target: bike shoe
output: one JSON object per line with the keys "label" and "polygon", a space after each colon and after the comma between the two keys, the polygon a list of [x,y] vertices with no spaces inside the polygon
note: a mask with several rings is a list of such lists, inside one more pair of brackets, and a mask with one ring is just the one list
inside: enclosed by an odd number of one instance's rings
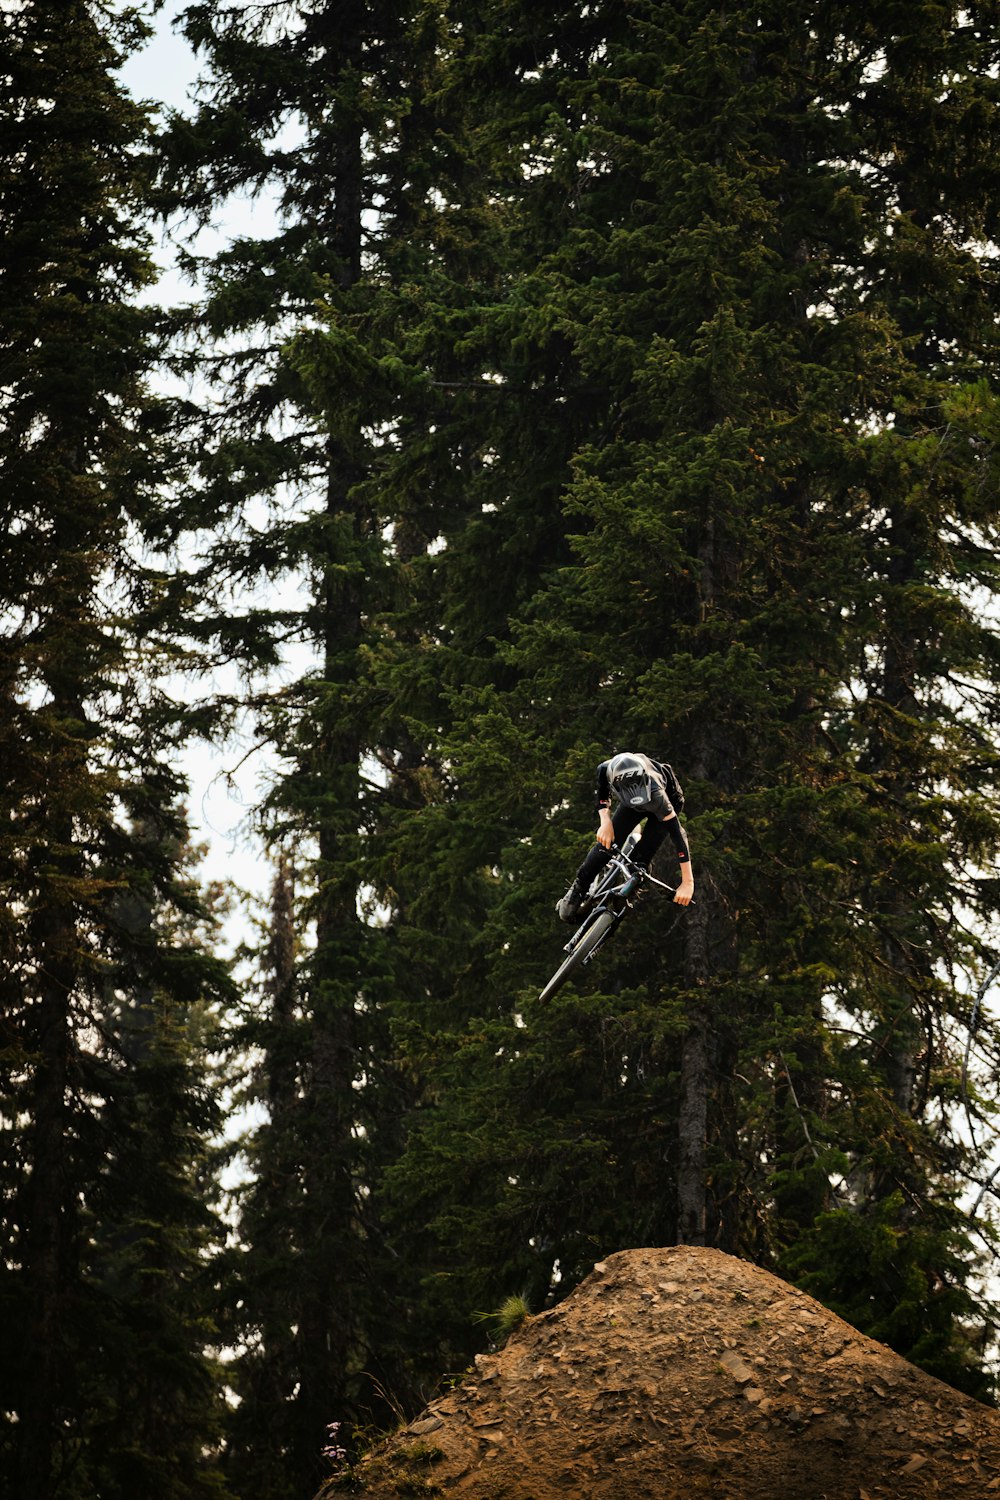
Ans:
{"label": "bike shoe", "polygon": [[576,920],[580,913],[584,898],[584,895],[575,880],[566,893],[556,904],[555,909],[559,917],[563,922],[570,923]]}

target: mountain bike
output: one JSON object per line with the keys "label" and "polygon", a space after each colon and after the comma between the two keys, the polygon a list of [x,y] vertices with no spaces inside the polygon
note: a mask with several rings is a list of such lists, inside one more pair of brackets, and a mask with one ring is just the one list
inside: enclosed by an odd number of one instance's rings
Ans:
{"label": "mountain bike", "polygon": [[611,859],[595,879],[585,900],[586,913],[580,926],[564,946],[567,956],[539,995],[539,1003],[547,1003],[574,973],[590,963],[618,925],[642,894],[647,883],[655,885],[673,897],[676,889],[659,880],[642,867],[634,863],[630,857],[638,838],[638,832],[633,830],[620,849],[613,843]]}

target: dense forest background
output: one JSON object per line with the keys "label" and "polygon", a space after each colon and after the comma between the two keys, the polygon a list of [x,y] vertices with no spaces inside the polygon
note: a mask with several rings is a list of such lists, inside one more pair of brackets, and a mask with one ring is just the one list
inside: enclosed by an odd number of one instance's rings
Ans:
{"label": "dense forest background", "polygon": [[[122,88],[120,66],[149,32],[150,14],[112,0],[4,0],[0,124],[3,571],[0,577],[0,1089],[0,1492],[26,1500],[309,1500],[329,1469],[323,1453],[418,1407],[490,1338],[489,1314],[514,1293],[539,1310],[614,1249],[684,1242],[712,1245],[775,1270],[932,1373],[988,1400],[995,1361],[996,1136],[1000,665],[996,604],[1000,461],[1000,7],[992,0],[711,6],[702,0],[332,0],[190,5],[182,19],[203,79],[193,107],[164,120]],[[593,767],[617,747],[666,756],[683,778],[699,900],[689,912],[650,903],[587,978],[542,1009],[535,1000],[564,940],[551,908],[591,840]],[[273,893],[235,956],[221,938],[226,889],[204,885],[190,834],[183,753],[249,723],[274,772],[253,817],[273,867]],[[278,218],[204,256],[197,237],[235,195],[266,195]],[[152,249],[168,222],[196,294],[179,309],[156,300]]]}

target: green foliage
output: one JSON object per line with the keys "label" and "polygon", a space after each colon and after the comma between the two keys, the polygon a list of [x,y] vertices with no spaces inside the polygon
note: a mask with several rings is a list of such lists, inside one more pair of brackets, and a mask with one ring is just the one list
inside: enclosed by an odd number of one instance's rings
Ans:
{"label": "green foliage", "polygon": [[790,1253],[788,1266],[798,1283],[864,1333],[900,1351],[930,1373],[981,1400],[991,1400],[995,1385],[982,1363],[987,1339],[977,1300],[967,1285],[971,1248],[960,1211],[947,1195],[931,1189],[918,1199],[900,1189],[862,1204],[822,1214]]}
{"label": "green foliage", "polygon": [[[606,1248],[691,1235],[803,1277],[852,1253],[846,1241],[814,1234],[849,1180],[859,1225],[902,1190],[920,1202],[953,1204],[954,1057],[946,1031],[962,1015],[953,977],[978,970],[984,943],[946,915],[961,905],[996,919],[975,862],[994,858],[999,825],[987,741],[996,720],[995,631],[963,577],[993,588],[995,367],[994,268],[969,246],[996,211],[995,194],[949,191],[939,170],[973,110],[995,115],[992,43],[921,17],[904,42],[842,9],[808,25],[782,8],[715,13],[696,3],[552,16],[502,8],[509,47],[498,43],[499,8],[486,7],[448,83],[489,203],[505,205],[497,236],[484,241],[463,324],[446,323],[453,401],[433,414],[465,476],[466,512],[441,517],[422,632],[373,656],[375,681],[406,706],[408,731],[448,768],[375,836],[380,889],[402,917],[391,936],[423,983],[395,1005],[395,1036],[427,1079],[402,1158],[386,1174],[389,1222],[408,1259],[428,1267],[421,1315],[445,1362],[469,1353],[460,1310],[486,1304],[514,1279],[538,1300],[561,1295]],[[670,756],[686,784],[700,905],[682,924],[642,911],[614,956],[545,1014],[531,1000],[558,955],[549,908],[586,846],[587,789],[597,759],[627,744]],[[960,1309],[946,1300],[937,1333],[918,1339],[890,1282],[874,1281],[877,1314],[900,1350],[959,1377],[946,1349]],[[958,1209],[912,1249],[927,1288],[946,1246],[954,1284],[967,1287],[973,1261]],[[929,210],[927,169],[947,210]],[[488,368],[495,395],[475,390]]]}
{"label": "green foliage", "polygon": [[208,1076],[214,1005],[230,993],[224,966],[210,955],[215,923],[188,874],[182,779],[173,768],[189,724],[163,686],[163,669],[183,656],[177,621],[161,605],[162,580],[144,545],[159,530],[170,463],[168,407],[146,385],[157,355],[157,314],[131,305],[152,277],[146,224],[148,121],[114,83],[113,71],[146,31],[136,12],[38,2],[6,11],[2,23],[8,88],[0,126],[0,193],[7,225],[0,296],[5,385],[0,440],[5,567],[0,588],[0,771],[3,982],[0,1313],[5,1329],[0,1488],[24,1497],[147,1494],[169,1500],[222,1494],[214,1458],[223,1401],[217,1366],[206,1351],[214,1336],[206,1264],[219,1236],[208,1142],[221,1123]]}
{"label": "green foliage", "polygon": [[[22,1411],[22,1493],[41,1494],[65,1432],[79,1493],[212,1494],[220,1468],[241,1500],[302,1496],[321,1482],[323,1437],[412,1409],[476,1348],[475,1308],[558,1300],[609,1250],[694,1238],[772,1266],[945,1379],[986,1394],[977,1256],[962,1194],[980,1169],[956,1125],[960,1106],[981,1138],[993,1127],[984,1095],[959,1083],[967,988],[989,961],[996,914],[998,644],[988,601],[997,588],[997,265],[981,249],[998,231],[995,5],[801,14],[785,5],[432,3],[291,7],[190,6],[184,23],[206,66],[199,106],[156,142],[157,202],[206,223],[232,191],[276,191],[280,224],[198,263],[205,295],[170,357],[212,390],[201,411],[151,400],[145,382],[164,320],[131,304],[151,275],[135,208],[151,198],[147,125],[107,73],[142,23],[38,2],[4,18],[14,103],[0,123],[0,196],[15,227],[4,266],[6,633],[0,687],[4,1115],[32,1128],[0,1131],[4,1250],[0,1299],[16,1348],[44,1349],[22,1398],[16,1361],[1,1373],[4,1411]],[[560,955],[552,904],[590,844],[589,793],[596,762],[628,745],[670,758],[683,778],[699,900],[688,913],[646,900],[598,962],[542,1010],[534,998]],[[184,873],[183,783],[170,769],[184,736],[247,708],[278,769],[259,817],[276,855],[274,895],[238,1005],[211,948],[211,924]],[[224,999],[230,1084],[252,1123],[235,1147],[251,1173],[233,1192],[236,1240],[217,1256],[207,1138],[219,1124],[204,1058]],[[244,696],[179,711],[157,685],[157,668],[208,657],[237,665]],[[218,1372],[203,1351],[217,1337],[234,1350],[221,1466]],[[181,575],[138,555],[138,540],[184,551]],[[83,1375],[84,1342],[103,1356]]]}
{"label": "green foliage", "polygon": [[[384,800],[405,812],[432,774],[412,751],[406,718],[370,683],[369,662],[412,640],[412,630],[385,631],[382,612],[411,606],[410,576],[450,500],[438,453],[410,452],[392,506],[383,491],[385,473],[429,403],[421,304],[436,275],[423,228],[443,146],[429,104],[449,43],[439,6],[375,4],[313,10],[291,7],[274,17],[246,8],[190,7],[184,24],[206,61],[206,91],[193,121],[176,120],[163,141],[161,191],[175,205],[199,217],[233,189],[275,188],[282,207],[277,231],[232,245],[202,270],[207,295],[193,322],[201,338],[226,340],[229,353],[199,366],[213,380],[218,403],[194,435],[198,466],[190,478],[190,510],[210,518],[194,586],[217,601],[200,626],[256,686],[252,712],[278,769],[261,820],[281,867],[272,917],[281,952],[269,944],[229,1037],[234,1070],[254,1124],[241,1148],[254,1176],[235,1196],[240,1245],[222,1263],[235,1406],[227,1433],[226,1474],[241,1495],[295,1496],[315,1490],[324,1474],[320,1453],[331,1418],[349,1430],[418,1400],[402,1308],[416,1285],[385,1240],[375,1188],[385,1161],[396,1155],[415,1084],[392,1055],[385,1018],[405,963],[364,908],[377,904],[369,849],[390,768],[400,758],[400,782]],[[245,591],[262,576],[283,588],[291,604],[251,606]],[[265,675],[275,662],[285,667],[285,686],[272,692]],[[439,475],[429,501],[424,486],[431,463]]]}
{"label": "green foliage", "polygon": [[493,1316],[496,1324],[496,1339],[502,1343],[518,1328],[531,1311],[525,1298],[519,1294],[514,1294],[505,1298]]}

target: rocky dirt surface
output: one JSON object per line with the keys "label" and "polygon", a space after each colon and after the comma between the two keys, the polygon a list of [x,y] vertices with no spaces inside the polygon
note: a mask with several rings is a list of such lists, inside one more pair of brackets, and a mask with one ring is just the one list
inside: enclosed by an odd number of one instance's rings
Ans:
{"label": "rocky dirt surface", "polygon": [[560,1306],[526,1320],[497,1355],[477,1357],[474,1372],[361,1463],[350,1478],[326,1489],[325,1500],[348,1491],[381,1500],[436,1494],[453,1500],[671,1500],[705,1495],[728,1500],[925,1500],[932,1496],[1000,1500],[1000,1413],[959,1394],[861,1334],[809,1297],[757,1267],[709,1249],[676,1247],[622,1252],[608,1257]]}

